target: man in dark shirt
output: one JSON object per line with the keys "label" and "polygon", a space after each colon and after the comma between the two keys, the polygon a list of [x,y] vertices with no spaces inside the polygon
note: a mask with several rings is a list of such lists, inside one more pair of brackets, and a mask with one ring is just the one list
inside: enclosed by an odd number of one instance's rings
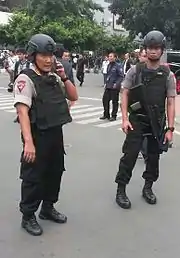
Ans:
{"label": "man in dark shirt", "polygon": [[[102,117],[99,118],[102,120],[108,119],[112,122],[116,120],[119,104],[119,95],[121,87],[121,81],[122,83],[124,77],[123,73],[122,68],[116,61],[116,57],[115,53],[110,53],[109,56],[109,64],[107,68],[107,76],[105,85],[105,89],[103,97],[103,101],[104,113]],[[113,108],[112,110],[111,119],[110,116],[110,101],[112,101]]]}
{"label": "man in dark shirt", "polygon": [[68,50],[64,50],[62,56],[61,60],[60,60],[68,77],[70,81],[74,84],[75,84],[73,73],[72,63],[70,59],[70,54]]}
{"label": "man in dark shirt", "polygon": [[68,50],[67,50],[63,47],[57,49],[55,54],[57,61],[60,61],[63,66],[64,69],[67,76],[72,83],[75,84],[74,78],[73,74],[72,63],[70,60],[70,54]]}
{"label": "man in dark shirt", "polygon": [[79,58],[77,64],[77,74],[76,74],[78,81],[79,79],[80,85],[81,86],[82,86],[84,82],[84,75],[85,61],[82,55],[79,55]]}

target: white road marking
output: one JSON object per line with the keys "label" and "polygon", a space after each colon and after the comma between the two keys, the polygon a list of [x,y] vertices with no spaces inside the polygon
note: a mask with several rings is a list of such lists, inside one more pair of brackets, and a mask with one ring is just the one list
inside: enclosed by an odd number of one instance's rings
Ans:
{"label": "white road marking", "polygon": [[13,101],[7,101],[9,102],[1,103],[0,101],[0,106],[7,106],[7,105],[11,106],[11,104],[13,109]]}
{"label": "white road marking", "polygon": [[17,113],[15,108],[13,109],[6,111],[12,113]]}
{"label": "white road marking", "polygon": [[90,117],[95,116],[102,114],[102,111],[96,111],[98,112],[86,113],[88,114],[83,114],[72,116],[74,120],[79,119]]}
{"label": "white road marking", "polygon": [[10,100],[8,99],[13,100],[13,98],[11,97],[7,97],[9,96],[5,97],[0,95],[0,101],[3,100]]}
{"label": "white road marking", "polygon": [[99,116],[97,117],[88,119],[79,121],[76,121],[76,123],[84,125],[89,124],[100,122],[102,122],[102,120],[100,120]]}
{"label": "white road marking", "polygon": [[9,99],[7,100],[0,100],[0,103],[14,103],[14,100]]}
{"label": "white road marking", "polygon": [[[122,131],[120,127],[122,122],[121,120],[117,120],[113,122],[108,122],[102,121],[98,118],[102,113],[102,107],[96,107],[90,104],[85,104],[83,105],[79,104],[75,104],[75,105],[71,107],[71,111],[73,119],[75,123],[84,125],[93,124],[94,122],[95,126],[94,124],[93,126],[101,128],[107,128],[120,125],[118,129],[117,127],[117,130]],[[3,111],[11,113],[16,113],[16,109],[13,106],[14,100],[14,96],[11,94],[5,93],[4,95],[1,91],[0,96],[0,110]],[[78,98],[84,100],[98,101],[102,101],[102,99],[101,98],[97,98],[85,97],[84,98],[83,96]],[[174,133],[179,136],[180,136],[180,131],[176,130],[175,129]],[[7,90],[7,87],[0,87],[0,90]],[[91,112],[91,111],[100,110],[95,112]],[[117,116],[121,118],[121,114]],[[89,112],[90,113],[85,113],[85,112]],[[100,124],[95,124],[95,123],[99,123]]]}
{"label": "white road marking", "polygon": [[180,132],[176,130],[173,132],[178,135],[180,135]]}
{"label": "white road marking", "polygon": [[79,97],[79,99],[86,100],[98,101],[102,101],[102,97],[100,100],[100,98],[96,98],[84,97]]}
{"label": "white road marking", "polygon": [[87,108],[78,110],[72,110],[71,112],[72,116],[74,114],[82,113],[85,113],[98,110],[101,110],[101,113],[103,108],[101,107],[89,107],[91,108]]}
{"label": "white road marking", "polygon": [[75,105],[71,107],[71,110],[84,108],[89,107],[93,107],[93,105],[81,105],[75,104]]}
{"label": "white road marking", "polygon": [[108,123],[104,123],[99,125],[95,125],[96,127],[105,128],[106,128],[118,125],[120,126],[122,122],[122,120],[118,120],[111,122],[109,121]]}
{"label": "white road marking", "polygon": [[11,106],[3,106],[1,107],[0,105],[0,110],[5,110],[16,109],[12,107],[14,106],[13,105]]}

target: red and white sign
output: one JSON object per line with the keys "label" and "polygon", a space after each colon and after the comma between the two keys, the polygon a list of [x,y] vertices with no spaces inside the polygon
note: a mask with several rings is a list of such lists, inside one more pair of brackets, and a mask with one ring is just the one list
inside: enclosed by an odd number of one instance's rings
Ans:
{"label": "red and white sign", "polygon": [[17,87],[20,92],[22,92],[22,91],[24,88],[26,84],[26,81],[22,80],[21,80],[17,82]]}

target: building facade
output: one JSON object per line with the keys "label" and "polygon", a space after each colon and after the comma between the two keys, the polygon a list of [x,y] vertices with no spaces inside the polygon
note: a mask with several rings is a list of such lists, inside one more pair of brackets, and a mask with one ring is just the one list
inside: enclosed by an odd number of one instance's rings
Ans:
{"label": "building facade", "polygon": [[126,36],[128,36],[128,32],[120,25],[117,24],[118,16],[113,15],[109,10],[109,6],[112,2],[112,0],[95,0],[93,1],[100,5],[104,8],[104,13],[99,12],[95,12],[95,19],[98,23],[99,24],[106,28],[107,32],[112,34],[117,33],[115,34],[120,34]]}

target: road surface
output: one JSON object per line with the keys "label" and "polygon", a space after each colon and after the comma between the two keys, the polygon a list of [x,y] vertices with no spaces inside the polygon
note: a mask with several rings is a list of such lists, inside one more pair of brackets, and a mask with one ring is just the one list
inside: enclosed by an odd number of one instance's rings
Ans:
{"label": "road surface", "polygon": [[49,258],[53,257],[70,258],[112,258],[116,257],[123,258],[162,258],[179,257],[180,249],[179,240],[180,224],[179,216],[180,212],[179,199],[179,169],[180,137],[175,133],[174,146],[167,154],[162,156],[161,163],[161,176],[159,181],[155,184],[154,189],[158,198],[157,206],[151,206],[145,203],[141,196],[141,191],[143,184],[142,173],[144,169],[143,161],[139,159],[136,165],[131,183],[128,187],[128,195],[132,202],[132,209],[127,211],[118,207],[115,202],[116,185],[114,181],[118,166],[119,158],[121,154],[121,148],[125,135],[120,131],[121,115],[119,114],[118,122],[112,123],[99,121],[99,117],[102,113],[101,103],[100,99],[103,91],[101,75],[87,75],[85,84],[83,88],[78,87],[80,98],[72,110],[73,123],[64,127],[66,151],[66,171],[64,175],[60,200],[56,207],[68,216],[68,223],[64,225],[59,225],[46,221],[40,221],[44,231],[43,236],[39,237],[30,236],[20,228],[21,215],[18,209],[18,204],[20,196],[19,163],[21,147],[19,126],[13,123],[15,113],[12,106],[13,98],[11,94],[7,93],[5,88],[8,81],[6,75],[0,75],[0,117],[1,121],[0,132],[0,155],[1,159],[0,168],[0,187],[1,191],[0,200],[1,207],[0,212],[0,257],[5,258]]}

